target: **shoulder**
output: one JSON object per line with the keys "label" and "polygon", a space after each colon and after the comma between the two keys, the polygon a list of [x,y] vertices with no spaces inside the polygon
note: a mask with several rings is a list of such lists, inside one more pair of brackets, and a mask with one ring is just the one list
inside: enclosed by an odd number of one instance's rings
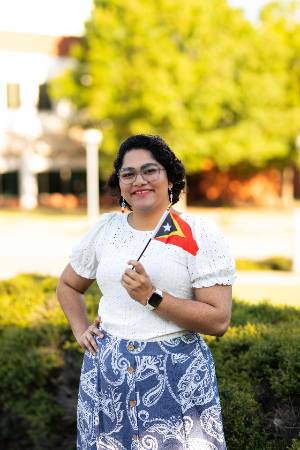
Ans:
{"label": "shoulder", "polygon": [[95,239],[101,238],[103,236],[108,234],[113,230],[115,230],[115,227],[122,224],[123,220],[122,213],[114,211],[115,212],[111,212],[102,214],[90,228],[87,234]]}
{"label": "shoulder", "polygon": [[117,219],[118,221],[118,213],[116,212],[111,212],[109,213],[105,213],[100,216],[94,223],[89,226],[86,232],[82,237],[80,244],[84,245],[88,242],[91,243],[93,242],[105,234],[111,224],[112,225]]}
{"label": "shoulder", "polygon": [[107,222],[115,220],[120,216],[121,216],[121,213],[117,212],[118,211],[114,211],[112,212],[104,213],[99,217],[98,222],[102,221],[103,223],[107,223]]}
{"label": "shoulder", "polygon": [[209,217],[195,214],[183,213],[180,217],[190,226],[193,237],[196,241],[198,245],[200,250],[199,255],[203,251],[209,251],[213,253],[217,253],[224,254],[230,252],[229,243],[226,237],[221,229],[217,223]]}
{"label": "shoulder", "polygon": [[107,225],[110,224],[114,223],[120,220],[121,213],[114,211],[115,212],[104,213],[100,216],[92,226],[92,229],[98,230],[96,229],[101,229]]}
{"label": "shoulder", "polygon": [[191,227],[192,231],[198,234],[217,234],[221,233],[219,227],[215,221],[210,218],[209,217],[195,214],[185,213],[186,212],[179,214],[179,217],[187,223]]}

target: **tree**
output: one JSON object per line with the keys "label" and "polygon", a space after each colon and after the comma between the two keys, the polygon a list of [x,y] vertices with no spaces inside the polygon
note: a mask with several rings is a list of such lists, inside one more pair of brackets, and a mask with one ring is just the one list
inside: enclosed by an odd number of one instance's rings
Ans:
{"label": "tree", "polygon": [[233,167],[245,170],[261,168],[270,165],[283,165],[293,157],[292,142],[300,127],[293,118],[298,115],[299,101],[299,91],[296,99],[293,94],[299,89],[299,78],[294,74],[299,68],[295,60],[291,76],[289,68],[294,54],[290,47],[289,20],[283,14],[279,16],[285,25],[279,29],[270,22],[270,13],[265,12],[259,27],[255,28],[243,17],[240,11],[230,8],[224,0],[191,0],[184,2],[177,0],[150,0],[144,3],[137,0],[95,0],[93,13],[86,25],[86,32],[81,45],[74,48],[75,66],[54,83],[52,90],[56,97],[66,96],[77,106],[82,124],[98,124],[104,129],[104,140],[102,150],[103,164],[108,168],[121,140],[133,133],[148,133],[161,134],[184,161],[189,173],[199,171],[209,160],[222,169]]}
{"label": "tree", "polygon": [[274,1],[269,3],[263,10],[261,14],[261,31],[263,36],[267,39],[272,42],[272,47],[281,53],[278,59],[281,69],[281,75],[280,77],[283,101],[270,112],[269,117],[269,122],[266,123],[267,131],[272,130],[278,141],[280,141],[285,149],[285,158],[277,161],[282,173],[282,197],[285,204],[291,204],[293,197],[293,177],[294,173],[293,168],[300,165],[300,159],[297,144],[300,128],[300,46],[299,1]]}

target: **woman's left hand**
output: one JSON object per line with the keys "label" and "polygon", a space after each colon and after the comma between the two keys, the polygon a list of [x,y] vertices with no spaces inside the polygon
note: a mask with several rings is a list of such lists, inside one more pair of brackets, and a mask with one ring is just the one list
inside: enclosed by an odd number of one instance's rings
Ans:
{"label": "woman's left hand", "polygon": [[142,264],[135,260],[128,261],[128,265],[134,266],[131,268],[126,269],[121,279],[121,283],[128,293],[130,297],[142,304],[142,305],[146,305],[147,300],[151,295],[153,291],[153,287],[151,281]]}

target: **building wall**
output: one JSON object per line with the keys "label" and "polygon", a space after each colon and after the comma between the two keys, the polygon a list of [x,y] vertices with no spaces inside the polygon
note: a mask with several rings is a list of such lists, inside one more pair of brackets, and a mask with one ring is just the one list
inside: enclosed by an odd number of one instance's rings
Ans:
{"label": "building wall", "polygon": [[[16,188],[20,193],[21,202],[26,190],[28,195],[33,200],[26,202],[34,206],[37,202],[37,197],[39,190],[38,173],[49,171],[54,168],[60,176],[65,166],[73,164],[78,169],[84,170],[84,148],[80,149],[78,154],[78,145],[68,138],[66,115],[68,108],[62,108],[64,100],[55,103],[53,108],[45,96],[47,83],[62,72],[73,63],[69,55],[70,47],[74,42],[78,41],[78,37],[65,37],[39,36],[21,33],[14,33],[0,32],[0,152],[0,174],[2,174],[2,183],[0,183],[0,194],[6,191],[6,179],[15,179],[18,184]],[[44,96],[46,111],[41,111],[41,88]],[[15,171],[19,172],[17,177],[10,175]]]}

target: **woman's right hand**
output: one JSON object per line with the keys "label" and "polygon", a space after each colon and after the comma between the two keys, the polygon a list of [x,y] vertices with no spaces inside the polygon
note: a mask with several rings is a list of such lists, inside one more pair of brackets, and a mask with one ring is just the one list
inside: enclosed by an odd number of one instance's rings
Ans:
{"label": "woman's right hand", "polygon": [[99,316],[97,316],[93,323],[82,333],[78,340],[79,345],[83,348],[86,349],[95,356],[98,349],[98,347],[97,343],[95,339],[95,335],[102,339],[104,336],[99,327],[102,321],[101,320]]}

